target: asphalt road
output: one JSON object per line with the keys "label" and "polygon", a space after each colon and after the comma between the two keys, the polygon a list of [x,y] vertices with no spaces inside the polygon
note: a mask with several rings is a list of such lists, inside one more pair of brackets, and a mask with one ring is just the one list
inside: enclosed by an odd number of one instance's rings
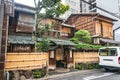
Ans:
{"label": "asphalt road", "polygon": [[92,71],[87,71],[83,73],[76,74],[72,75],[74,74],[69,75],[56,78],[52,79],[49,80],[120,80],[120,72],[116,71],[107,72],[103,70],[90,70]]}

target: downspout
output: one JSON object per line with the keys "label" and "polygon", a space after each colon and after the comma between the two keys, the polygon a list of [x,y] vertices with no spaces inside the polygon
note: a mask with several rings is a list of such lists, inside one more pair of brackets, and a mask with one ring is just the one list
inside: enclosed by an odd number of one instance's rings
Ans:
{"label": "downspout", "polygon": [[0,1],[0,55],[1,53],[1,49],[2,37],[2,30],[3,22],[4,10],[4,3],[3,5],[1,0]]}

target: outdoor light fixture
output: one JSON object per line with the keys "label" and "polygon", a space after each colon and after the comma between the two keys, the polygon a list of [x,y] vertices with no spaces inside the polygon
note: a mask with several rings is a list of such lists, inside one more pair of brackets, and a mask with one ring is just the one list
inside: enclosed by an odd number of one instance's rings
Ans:
{"label": "outdoor light fixture", "polygon": [[9,16],[14,16],[14,0],[4,0],[5,10],[5,14]]}

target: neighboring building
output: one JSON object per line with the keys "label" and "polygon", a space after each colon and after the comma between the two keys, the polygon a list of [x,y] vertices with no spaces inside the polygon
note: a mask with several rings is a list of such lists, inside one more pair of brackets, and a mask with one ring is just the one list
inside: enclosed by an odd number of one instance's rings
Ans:
{"label": "neighboring building", "polygon": [[24,5],[20,5],[22,4],[15,3],[15,8],[14,17],[10,17],[9,19],[9,23],[8,38],[8,52],[29,52],[27,51],[32,52],[33,50],[34,42],[32,40],[32,32],[34,24],[34,19],[35,9],[31,7]]}
{"label": "neighboring building", "polygon": [[[90,5],[82,1],[81,2],[81,6],[82,4],[81,9],[82,7],[82,12],[96,12],[102,14],[106,16],[108,16],[112,17],[112,16],[105,12],[97,8],[96,7],[96,6],[106,10],[112,13],[117,15],[119,12],[119,6],[118,8],[119,5],[118,0],[113,0],[115,1],[111,0],[84,0],[92,4],[93,6]],[[115,6],[110,6],[113,5]],[[108,3],[109,3],[109,4],[108,5]],[[112,10],[112,11],[111,12],[111,10]]]}
{"label": "neighboring building", "polygon": [[114,38],[115,40],[120,42],[120,36],[119,38],[120,34],[120,27],[117,28],[113,30],[114,34]]}
{"label": "neighboring building", "polygon": [[88,30],[90,33],[93,39],[93,43],[95,44],[99,44],[108,45],[108,43],[113,44],[119,44],[113,40],[113,28],[112,30],[113,26],[113,21],[117,21],[116,20],[105,16],[98,13],[80,13],[78,14],[70,14],[72,15],[68,18],[66,23],[71,25],[75,25],[75,28],[78,30]]}
{"label": "neighboring building", "polygon": [[66,5],[69,5],[70,9],[63,15],[61,17],[66,19],[67,18],[68,18],[71,13],[80,13],[80,0],[62,0],[62,3]]}
{"label": "neighboring building", "polygon": [[[94,5],[94,6],[89,5],[84,2],[81,2],[81,8],[82,12],[95,12],[99,13],[108,17],[114,18],[115,19],[119,21],[114,22],[113,29],[115,29],[120,26],[120,19],[113,16],[111,16],[114,15],[120,17],[120,1],[118,0],[113,0],[115,1],[111,0],[85,0],[88,2]],[[97,8],[96,7],[96,6],[106,10],[112,13],[113,14],[111,15],[109,14],[108,13],[101,10]],[[120,41],[120,40],[118,40],[118,37],[119,37],[120,37],[120,36],[118,36],[117,37],[113,38],[117,41],[119,41]],[[114,34],[115,36],[118,34]]]}

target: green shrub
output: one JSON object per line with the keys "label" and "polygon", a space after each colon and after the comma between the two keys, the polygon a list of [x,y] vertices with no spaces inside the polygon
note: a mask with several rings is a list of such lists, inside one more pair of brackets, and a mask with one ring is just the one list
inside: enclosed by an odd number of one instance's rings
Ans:
{"label": "green shrub", "polygon": [[99,69],[100,68],[98,63],[90,63],[92,64],[88,64],[87,67],[89,69]]}
{"label": "green shrub", "polygon": [[38,51],[47,52],[50,46],[50,42],[48,38],[42,38],[42,40],[41,41],[37,43],[36,47]]}
{"label": "green shrub", "polygon": [[33,73],[34,78],[39,78],[43,75],[42,74],[40,70],[35,70]]}
{"label": "green shrub", "polygon": [[98,63],[93,64],[95,65],[95,69],[99,69],[100,67]]}
{"label": "green shrub", "polygon": [[95,69],[94,64],[88,64],[87,67],[87,69],[94,69],[94,67]]}
{"label": "green shrub", "polygon": [[86,49],[90,50],[97,50],[103,46],[98,45],[86,44],[82,44],[84,43],[80,44],[77,44],[76,47],[78,49],[88,50]]}
{"label": "green shrub", "polygon": [[85,63],[87,64],[79,63],[81,64],[77,64],[75,67],[75,68],[80,70],[89,69],[99,69],[100,68],[98,63],[93,63],[89,64]]}
{"label": "green shrub", "polygon": [[80,70],[84,70],[85,68],[84,64],[80,63],[82,64],[77,64],[75,67],[75,68]]}

